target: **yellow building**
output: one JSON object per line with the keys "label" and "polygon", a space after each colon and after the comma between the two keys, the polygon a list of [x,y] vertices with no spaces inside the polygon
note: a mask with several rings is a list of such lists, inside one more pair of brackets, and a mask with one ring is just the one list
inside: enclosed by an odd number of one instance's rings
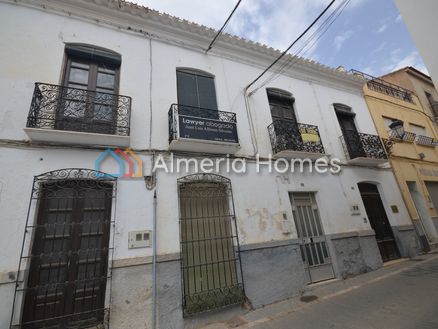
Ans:
{"label": "yellow building", "polygon": [[[423,107],[418,96],[413,92],[379,78],[371,77],[359,72],[355,72],[366,78],[367,82],[364,86],[364,96],[379,134],[385,142],[393,170],[412,220],[417,231],[423,250],[438,248],[438,169],[437,132],[431,115],[431,109]],[[404,133],[398,134],[388,126],[396,120],[401,120],[403,123]]]}

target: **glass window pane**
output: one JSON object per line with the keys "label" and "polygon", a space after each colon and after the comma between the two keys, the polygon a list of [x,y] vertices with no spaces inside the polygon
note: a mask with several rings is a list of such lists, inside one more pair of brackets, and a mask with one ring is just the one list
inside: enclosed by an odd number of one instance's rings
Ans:
{"label": "glass window pane", "polygon": [[115,77],[115,76],[111,74],[101,73],[99,72],[97,75],[97,87],[101,87],[105,88],[114,89]]}
{"label": "glass window pane", "polygon": [[87,85],[83,85],[71,83],[68,83],[68,87],[73,88],[87,90],[88,86]]}
{"label": "glass window pane", "polygon": [[71,63],[71,67],[81,68],[84,69],[88,70],[89,68],[89,64],[81,63],[72,61]]}
{"label": "glass window pane", "polygon": [[71,67],[73,68],[70,69],[69,82],[84,84],[88,84],[88,81],[89,71],[87,70]]}
{"label": "glass window pane", "polygon": [[115,74],[115,70],[112,68],[108,68],[105,66],[99,66],[98,68],[98,72],[112,74],[114,75]]}

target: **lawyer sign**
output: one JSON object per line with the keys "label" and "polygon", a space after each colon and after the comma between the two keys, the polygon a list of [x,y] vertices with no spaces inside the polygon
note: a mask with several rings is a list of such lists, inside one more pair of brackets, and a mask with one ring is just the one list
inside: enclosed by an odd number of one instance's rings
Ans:
{"label": "lawyer sign", "polygon": [[236,123],[232,122],[227,122],[211,119],[194,117],[182,115],[179,115],[179,133],[181,138],[185,138],[205,140],[224,142],[238,143]]}

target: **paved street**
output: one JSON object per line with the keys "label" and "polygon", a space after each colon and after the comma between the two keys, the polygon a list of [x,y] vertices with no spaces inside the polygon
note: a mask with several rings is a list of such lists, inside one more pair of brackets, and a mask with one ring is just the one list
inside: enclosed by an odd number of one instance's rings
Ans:
{"label": "paved street", "polygon": [[210,328],[223,328],[229,327],[265,329],[269,328],[278,329],[294,328],[303,329],[337,328],[342,329],[361,329],[365,328],[388,329],[438,329],[438,257],[436,253],[410,260],[406,260],[387,266],[380,270],[343,281],[339,281],[328,284],[318,285],[306,292],[304,300],[312,300],[308,302],[303,302],[303,297],[273,305],[238,317],[220,326],[214,326]]}

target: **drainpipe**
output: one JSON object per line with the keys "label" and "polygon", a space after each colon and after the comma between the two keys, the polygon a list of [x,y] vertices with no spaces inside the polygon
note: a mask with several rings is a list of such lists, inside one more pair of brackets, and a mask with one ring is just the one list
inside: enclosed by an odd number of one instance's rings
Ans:
{"label": "drainpipe", "polygon": [[254,125],[250,106],[249,102],[248,87],[244,88],[243,93],[245,105],[250,131],[251,140],[253,148],[254,156],[256,156],[258,152],[258,147],[257,142]]}
{"label": "drainpipe", "polygon": [[156,323],[156,309],[157,298],[156,275],[156,261],[157,257],[156,240],[157,235],[156,230],[157,230],[156,219],[157,200],[157,196],[156,189],[154,189],[153,206],[153,235],[152,246],[153,250],[152,265],[152,301],[153,305],[152,316],[152,329],[156,329],[157,328]]}

